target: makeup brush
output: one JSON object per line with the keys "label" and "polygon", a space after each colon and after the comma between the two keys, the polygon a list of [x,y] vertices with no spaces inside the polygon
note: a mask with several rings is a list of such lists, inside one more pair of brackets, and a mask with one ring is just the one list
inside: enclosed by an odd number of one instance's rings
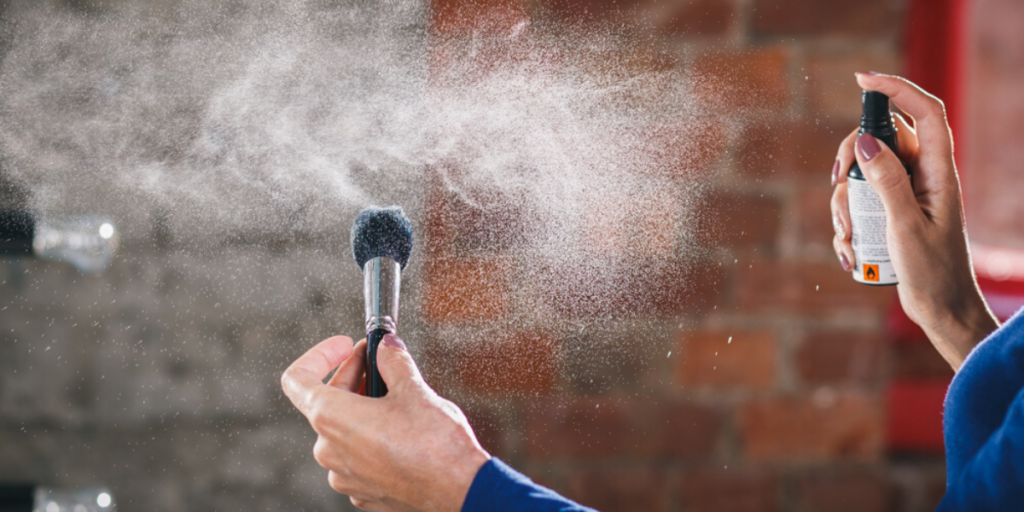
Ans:
{"label": "makeup brush", "polygon": [[364,276],[364,296],[367,336],[366,395],[370,397],[383,397],[387,392],[386,386],[377,369],[376,358],[378,345],[385,335],[397,333],[399,297],[401,273],[408,263],[413,244],[413,236],[411,224],[401,207],[395,206],[384,208],[370,206],[360,212],[352,224],[351,240],[354,257]]}

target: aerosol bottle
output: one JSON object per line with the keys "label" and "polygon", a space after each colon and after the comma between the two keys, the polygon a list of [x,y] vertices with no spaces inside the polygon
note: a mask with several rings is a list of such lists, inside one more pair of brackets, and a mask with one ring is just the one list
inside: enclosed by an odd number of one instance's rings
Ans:
{"label": "aerosol bottle", "polygon": [[[858,282],[870,285],[894,285],[899,282],[889,256],[887,241],[885,209],[879,196],[867,182],[858,164],[854,162],[848,173],[848,199],[852,231],[852,246],[856,262],[853,272],[853,278]],[[892,118],[889,105],[889,98],[882,93],[871,91],[864,91],[862,95],[863,109],[859,133],[871,135],[886,145],[897,155],[897,130]],[[909,179],[911,170],[904,163]]]}

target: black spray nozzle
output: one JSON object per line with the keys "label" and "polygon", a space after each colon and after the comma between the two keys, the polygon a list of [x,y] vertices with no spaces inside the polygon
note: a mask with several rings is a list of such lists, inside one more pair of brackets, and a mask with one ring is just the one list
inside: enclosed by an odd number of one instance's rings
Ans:
{"label": "black spray nozzle", "polygon": [[863,91],[862,96],[863,107],[860,128],[860,133],[869,134],[882,141],[896,152],[896,133],[892,119],[889,97],[882,93],[875,91]]}
{"label": "black spray nozzle", "polygon": [[890,119],[890,112],[889,97],[882,93],[875,91],[863,91],[862,95],[863,111],[862,119]]}

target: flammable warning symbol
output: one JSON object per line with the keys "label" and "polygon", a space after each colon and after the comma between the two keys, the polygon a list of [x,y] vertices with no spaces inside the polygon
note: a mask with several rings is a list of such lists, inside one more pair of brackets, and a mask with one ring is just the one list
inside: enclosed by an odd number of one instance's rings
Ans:
{"label": "flammable warning symbol", "polygon": [[864,264],[862,270],[865,281],[879,282],[879,274],[878,265],[870,264]]}

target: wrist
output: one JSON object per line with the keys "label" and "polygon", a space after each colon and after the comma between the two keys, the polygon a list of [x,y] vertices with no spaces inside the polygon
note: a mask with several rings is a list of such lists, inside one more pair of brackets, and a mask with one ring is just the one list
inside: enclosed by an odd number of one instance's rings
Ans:
{"label": "wrist", "polygon": [[933,321],[921,324],[926,334],[935,347],[953,368],[957,372],[973,348],[1000,325],[978,290],[977,291],[942,312],[933,315]]}
{"label": "wrist", "polygon": [[479,446],[456,471],[453,480],[457,484],[453,491],[453,499],[449,502],[455,505],[450,509],[456,512],[461,511],[467,497],[470,489],[480,469],[490,460],[491,456]]}

